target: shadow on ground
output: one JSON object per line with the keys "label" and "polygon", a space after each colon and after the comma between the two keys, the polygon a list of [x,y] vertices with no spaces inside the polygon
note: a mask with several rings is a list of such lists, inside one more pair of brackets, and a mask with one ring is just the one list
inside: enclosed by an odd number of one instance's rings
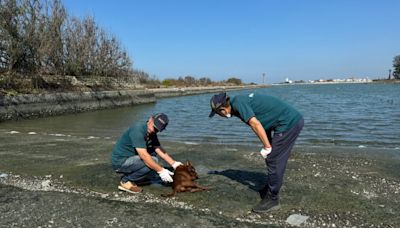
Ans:
{"label": "shadow on ground", "polygon": [[266,174],[265,174],[258,172],[241,170],[231,169],[226,169],[228,170],[218,171],[209,171],[208,174],[213,175],[220,175],[224,176],[241,184],[246,186],[251,190],[257,192],[265,185],[267,177]]}

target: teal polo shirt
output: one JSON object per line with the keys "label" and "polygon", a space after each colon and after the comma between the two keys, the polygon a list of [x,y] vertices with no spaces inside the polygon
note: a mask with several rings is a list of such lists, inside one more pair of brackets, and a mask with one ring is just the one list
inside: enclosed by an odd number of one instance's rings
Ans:
{"label": "teal polo shirt", "polygon": [[140,123],[132,126],[127,129],[118,140],[114,146],[111,158],[113,166],[118,166],[122,165],[125,160],[130,157],[138,154],[135,148],[146,148],[150,155],[156,156],[155,147],[161,146],[160,145],[158,138],[156,134],[147,135],[147,123]]}
{"label": "teal polo shirt", "polygon": [[266,131],[274,131],[274,133],[280,133],[288,130],[292,128],[302,117],[302,116],[298,111],[288,104],[275,97],[264,94],[252,93],[245,95],[239,95],[235,96],[230,100],[232,108],[232,115],[236,116],[242,120],[243,122],[248,123],[250,118],[255,117],[259,120]]}

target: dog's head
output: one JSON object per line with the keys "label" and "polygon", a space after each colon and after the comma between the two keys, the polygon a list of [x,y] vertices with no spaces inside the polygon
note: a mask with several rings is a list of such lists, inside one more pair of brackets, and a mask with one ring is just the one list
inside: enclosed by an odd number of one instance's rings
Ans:
{"label": "dog's head", "polygon": [[182,166],[184,166],[186,170],[190,175],[192,179],[193,180],[197,179],[199,178],[196,171],[194,167],[191,163],[192,162],[188,161]]}

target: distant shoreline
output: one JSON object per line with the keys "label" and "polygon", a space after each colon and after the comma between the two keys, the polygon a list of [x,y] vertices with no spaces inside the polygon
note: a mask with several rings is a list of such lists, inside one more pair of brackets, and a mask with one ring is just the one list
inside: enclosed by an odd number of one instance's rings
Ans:
{"label": "distant shoreline", "polygon": [[14,120],[34,118],[61,115],[71,113],[77,113],[96,110],[120,107],[129,106],[140,104],[156,102],[158,98],[194,95],[199,94],[223,91],[239,90],[255,88],[262,88],[266,85],[247,85],[243,86],[227,86],[205,87],[168,88],[156,89],[124,90],[105,91],[93,92],[69,92],[59,93],[37,94],[25,94],[13,96],[0,96],[0,122],[10,120]]}
{"label": "distant shoreline", "polygon": [[363,82],[357,82],[359,81],[353,82],[315,82],[311,83],[307,82],[301,83],[277,83],[271,84],[272,86],[281,85],[314,85],[335,84],[399,84],[400,82],[400,80],[371,80],[373,81]]}

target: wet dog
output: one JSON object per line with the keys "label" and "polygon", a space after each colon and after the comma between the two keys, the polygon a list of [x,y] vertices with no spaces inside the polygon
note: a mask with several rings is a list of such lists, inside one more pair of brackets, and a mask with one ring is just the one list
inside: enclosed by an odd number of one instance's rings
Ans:
{"label": "wet dog", "polygon": [[201,186],[193,181],[199,178],[194,167],[193,166],[188,160],[186,163],[177,167],[174,173],[172,186],[173,192],[168,194],[162,194],[162,196],[166,197],[170,197],[175,196],[176,193],[189,191],[190,192],[194,192],[201,191],[209,189],[208,187]]}

